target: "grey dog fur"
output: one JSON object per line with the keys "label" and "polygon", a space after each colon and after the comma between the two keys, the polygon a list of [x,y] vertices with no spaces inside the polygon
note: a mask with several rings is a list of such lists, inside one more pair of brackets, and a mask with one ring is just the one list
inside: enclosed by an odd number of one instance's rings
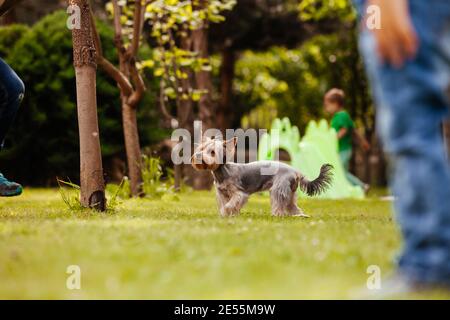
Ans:
{"label": "grey dog fur", "polygon": [[244,164],[229,162],[224,162],[228,159],[233,159],[237,141],[236,138],[226,141],[206,139],[197,147],[192,159],[192,166],[198,170],[211,170],[215,185],[220,214],[224,216],[237,215],[246,203],[250,195],[254,193],[267,190],[270,192],[272,215],[277,216],[299,216],[308,217],[297,205],[297,191],[298,187],[309,196],[314,196],[323,192],[330,186],[332,179],[332,166],[328,164],[322,166],[318,178],[310,182],[304,175],[292,167],[284,163],[273,161],[258,161]]}

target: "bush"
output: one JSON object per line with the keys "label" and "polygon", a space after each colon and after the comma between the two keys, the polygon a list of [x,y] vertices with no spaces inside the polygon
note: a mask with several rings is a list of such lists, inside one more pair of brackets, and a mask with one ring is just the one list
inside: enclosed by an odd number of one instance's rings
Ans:
{"label": "bush", "polygon": [[[79,175],[79,142],[77,118],[75,76],[72,61],[72,40],[70,31],[66,27],[67,14],[63,11],[58,11],[44,18],[32,27],[16,26],[1,28],[0,34],[8,34],[5,38],[0,35],[0,50],[6,60],[23,80],[26,87],[25,97],[13,128],[9,134],[6,143],[6,149],[0,154],[1,170],[13,178],[25,184],[40,185],[47,185],[56,183],[55,177],[69,178],[77,183]],[[114,82],[100,70],[97,79],[97,91],[100,134],[105,165],[114,157],[124,158],[124,149],[119,92]],[[157,125],[155,108],[148,108],[154,104],[155,97],[147,95],[143,102],[139,112],[139,121],[146,129],[141,131],[141,140],[143,145],[156,141],[160,136],[155,126]],[[98,21],[98,30],[102,39],[104,53],[107,58],[116,62],[112,28],[107,24]]]}
{"label": "bush", "polygon": [[342,88],[346,93],[346,105],[354,119],[361,125],[362,119],[367,119],[374,113],[370,106],[368,87],[364,74],[362,63],[358,53],[355,36],[351,35],[345,37],[334,34],[328,35],[317,35],[295,49],[289,49],[278,47],[271,48],[266,52],[245,51],[237,63],[236,70],[235,88],[238,93],[236,97],[236,105],[241,109],[246,108],[251,110],[242,119],[242,126],[247,127],[255,127],[270,128],[273,117],[289,117],[292,123],[303,130],[309,121],[326,116],[323,111],[323,94],[332,87]]}
{"label": "bush", "polygon": [[29,31],[29,29],[27,26],[20,24],[16,24],[6,27],[0,28],[0,57],[6,58],[11,50],[10,48],[14,47],[18,40],[22,38],[25,33]]}

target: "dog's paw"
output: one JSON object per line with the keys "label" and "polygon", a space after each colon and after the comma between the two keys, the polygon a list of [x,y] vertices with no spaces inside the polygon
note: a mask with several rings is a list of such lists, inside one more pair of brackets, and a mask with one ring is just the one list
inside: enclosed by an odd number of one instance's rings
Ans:
{"label": "dog's paw", "polygon": [[239,213],[240,212],[236,210],[236,208],[230,205],[227,204],[222,208],[221,213],[224,216],[228,216],[235,215]]}
{"label": "dog's paw", "polygon": [[299,213],[299,214],[292,215],[292,217],[297,217],[306,218],[310,218],[310,216],[303,213]]}

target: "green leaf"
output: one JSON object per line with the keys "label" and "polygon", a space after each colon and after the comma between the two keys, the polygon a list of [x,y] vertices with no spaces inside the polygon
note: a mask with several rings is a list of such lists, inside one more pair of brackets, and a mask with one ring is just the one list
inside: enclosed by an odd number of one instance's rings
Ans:
{"label": "green leaf", "polygon": [[162,76],[165,72],[164,68],[157,68],[156,70],[155,68],[154,74],[157,78],[158,77]]}

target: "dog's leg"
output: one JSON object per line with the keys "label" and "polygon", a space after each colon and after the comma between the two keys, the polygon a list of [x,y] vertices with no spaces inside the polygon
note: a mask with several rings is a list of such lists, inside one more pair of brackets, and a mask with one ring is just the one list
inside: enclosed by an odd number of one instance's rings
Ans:
{"label": "dog's leg", "polygon": [[225,204],[224,209],[224,214],[227,215],[235,215],[239,214],[241,208],[244,206],[248,199],[248,195],[242,192],[238,191],[232,195],[232,196],[230,200]]}
{"label": "dog's leg", "polygon": [[302,209],[299,208],[297,204],[297,194],[295,191],[292,195],[292,197],[288,207],[288,211],[290,216],[300,217],[309,218],[310,216],[305,214]]}
{"label": "dog's leg", "polygon": [[280,216],[285,216],[288,212],[287,204],[287,200],[283,195],[279,193],[279,190],[275,189],[276,190],[272,189],[270,193],[271,199],[271,207],[272,215],[275,216],[282,217]]}
{"label": "dog's leg", "polygon": [[217,187],[216,190],[216,197],[219,208],[220,214],[223,216],[227,215],[226,214],[225,210],[225,206],[229,200],[227,193],[221,192]]}
{"label": "dog's leg", "polygon": [[283,216],[290,215],[290,207],[292,200],[293,195],[296,187],[293,187],[293,184],[295,184],[295,177],[293,180],[288,177],[278,177],[278,179],[275,179],[271,189],[270,190],[271,201],[272,211],[272,215],[277,216]]}

